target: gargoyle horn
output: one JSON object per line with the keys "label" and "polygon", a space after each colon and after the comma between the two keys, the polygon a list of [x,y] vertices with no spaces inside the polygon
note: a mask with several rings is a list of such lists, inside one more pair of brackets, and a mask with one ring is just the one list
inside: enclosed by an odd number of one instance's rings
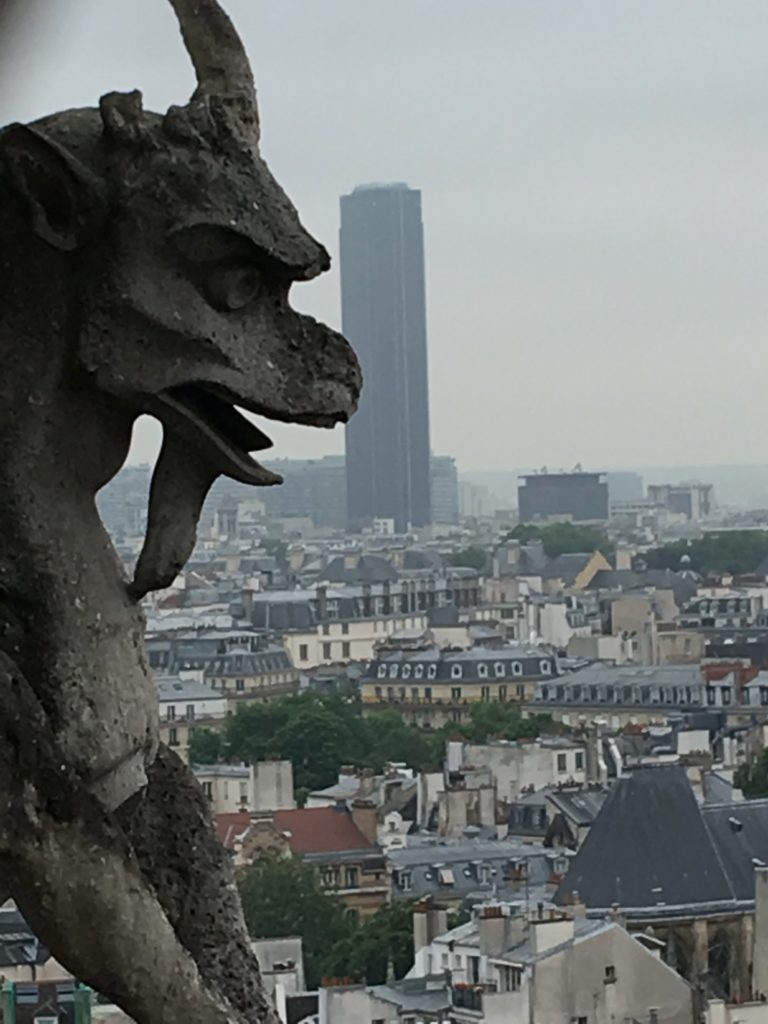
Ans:
{"label": "gargoyle horn", "polygon": [[226,99],[238,99],[252,106],[253,116],[257,118],[256,96],[253,75],[245,49],[230,19],[216,0],[170,0],[179,22],[185,45],[195,68],[198,85],[194,98],[214,96]]}

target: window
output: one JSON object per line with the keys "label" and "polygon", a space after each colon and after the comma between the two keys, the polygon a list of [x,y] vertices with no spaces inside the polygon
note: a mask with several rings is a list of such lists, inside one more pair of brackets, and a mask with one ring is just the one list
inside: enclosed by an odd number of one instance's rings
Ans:
{"label": "window", "polygon": [[576,1020],[576,1024],[588,1024],[588,1017],[586,1016],[579,1016]]}
{"label": "window", "polygon": [[174,721],[176,717],[176,709],[175,705],[168,705],[166,709],[166,721]]}
{"label": "window", "polygon": [[521,662],[516,661],[511,663],[511,668],[513,676],[521,676],[523,673],[523,666]]}
{"label": "window", "polygon": [[551,662],[547,659],[541,659],[539,665],[541,674],[547,675],[551,675]]}
{"label": "window", "polygon": [[358,867],[345,867],[345,888],[358,888]]}
{"label": "window", "polygon": [[431,702],[432,696],[432,687],[424,687],[424,700],[427,702]]}
{"label": "window", "polygon": [[584,768],[584,753],[581,751],[577,751],[575,755],[575,769],[578,771],[582,771]]}
{"label": "window", "polygon": [[176,728],[170,728],[168,735],[168,746],[173,747],[178,746],[178,737]]}
{"label": "window", "polygon": [[730,687],[723,686],[721,689],[722,699],[722,703],[725,705],[730,705],[732,698],[732,692]]}
{"label": "window", "polygon": [[397,678],[398,672],[398,666],[395,662],[389,666],[389,677],[393,679]]}
{"label": "window", "polygon": [[342,658],[350,658],[351,654],[351,646],[349,641],[343,641],[342,644]]}
{"label": "window", "polygon": [[522,979],[522,968],[509,965],[499,965],[499,990],[502,992],[516,992],[520,990]]}
{"label": "window", "polygon": [[486,701],[490,701],[490,687],[486,685],[481,687],[481,700]]}
{"label": "window", "polygon": [[604,978],[605,984],[611,984],[616,982],[616,970],[615,965],[606,965],[604,973]]}
{"label": "window", "polygon": [[323,643],[322,647],[323,649],[323,658],[329,660],[331,659],[332,655],[332,647],[331,643]]}
{"label": "window", "polygon": [[437,664],[429,664],[427,671],[427,675],[429,679],[435,679],[437,674]]}
{"label": "window", "polygon": [[418,700],[419,696],[419,691],[418,687],[412,687],[411,690],[411,698],[414,700]]}
{"label": "window", "polygon": [[412,666],[407,663],[403,665],[401,672],[401,678],[406,679],[410,678],[412,669]]}
{"label": "window", "polygon": [[399,875],[399,880],[400,886],[404,892],[409,892],[412,888],[412,875],[411,871],[400,870]]}
{"label": "window", "polygon": [[341,631],[343,635],[347,635],[349,632],[349,625],[347,622],[343,622],[341,626]]}
{"label": "window", "polygon": [[308,644],[299,644],[299,661],[308,661]]}
{"label": "window", "polygon": [[211,800],[213,796],[213,789],[212,782],[206,781],[202,783],[202,787],[204,794],[207,799]]}
{"label": "window", "polygon": [[451,678],[457,679],[462,677],[463,669],[461,665],[455,664],[451,666]]}
{"label": "window", "polygon": [[454,687],[451,691],[452,700],[457,701],[461,699],[462,690],[461,687]]}
{"label": "window", "polygon": [[423,677],[424,665],[419,664],[414,667],[414,679],[420,679]]}
{"label": "window", "polygon": [[235,686],[237,692],[244,692],[245,687],[245,683],[244,679],[236,679],[236,688]]}
{"label": "window", "polygon": [[494,665],[494,670],[495,676],[503,678],[505,674],[505,667],[503,662],[496,662]]}
{"label": "window", "polygon": [[195,717],[195,708],[193,704],[186,705],[186,717],[187,721],[194,721]]}
{"label": "window", "polygon": [[567,769],[567,757],[565,753],[559,753],[557,756],[557,769],[558,773],[564,773]]}
{"label": "window", "polygon": [[381,699],[382,697],[382,689],[380,686],[376,686],[375,688],[374,686],[374,694],[377,699]]}
{"label": "window", "polygon": [[330,628],[329,624],[323,624],[322,627],[322,634],[326,636],[328,636],[330,632]]}
{"label": "window", "polygon": [[488,678],[488,666],[481,662],[478,666],[478,676],[481,678]]}
{"label": "window", "polygon": [[500,685],[498,691],[500,701],[506,701],[507,697],[507,685]]}
{"label": "window", "polygon": [[377,677],[380,679],[386,677],[387,671],[387,666],[384,664],[379,664],[377,671]]}

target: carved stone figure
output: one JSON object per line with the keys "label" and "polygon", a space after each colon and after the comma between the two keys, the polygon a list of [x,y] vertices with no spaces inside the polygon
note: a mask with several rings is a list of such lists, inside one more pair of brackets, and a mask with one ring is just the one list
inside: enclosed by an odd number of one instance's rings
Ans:
{"label": "carved stone figure", "polygon": [[[206,803],[188,768],[158,742],[157,698],[143,650],[141,597],[170,583],[192,551],[201,504],[219,474],[262,486],[280,482],[248,453],[269,447],[270,439],[236,410],[235,404],[273,419],[328,427],[353,413],[361,382],[356,358],[342,336],[289,307],[289,287],[328,269],[329,255],[302,227],[295,210],[259,155],[259,125],[253,78],[242,44],[216,0],[172,0],[199,84],[189,104],[160,115],[143,111],[140,92],[107,95],[96,109],[72,110],[0,132],[0,882],[59,961],[80,979],[119,1003],[138,1023],[218,1024],[272,1021],[251,954],[228,859],[212,832]],[[146,539],[132,581],[126,581],[95,509],[94,495],[125,460],[133,422],[141,413],[153,413],[164,425],[164,441],[152,482]]]}

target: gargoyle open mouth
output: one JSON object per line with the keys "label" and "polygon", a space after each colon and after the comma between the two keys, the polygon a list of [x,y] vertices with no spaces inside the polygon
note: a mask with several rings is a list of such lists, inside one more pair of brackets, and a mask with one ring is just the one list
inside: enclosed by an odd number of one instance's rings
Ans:
{"label": "gargoyle open mouth", "polygon": [[248,484],[265,486],[282,483],[282,477],[264,468],[249,453],[272,447],[272,440],[241,413],[233,402],[201,384],[189,384],[170,389],[155,396],[156,412],[170,429],[178,431],[205,454],[221,473]]}

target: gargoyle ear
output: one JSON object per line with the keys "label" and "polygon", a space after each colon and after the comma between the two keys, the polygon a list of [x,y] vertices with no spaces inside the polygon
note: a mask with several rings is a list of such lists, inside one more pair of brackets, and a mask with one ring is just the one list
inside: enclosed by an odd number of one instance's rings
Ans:
{"label": "gargoyle ear", "polygon": [[0,133],[0,164],[6,171],[11,184],[28,208],[32,228],[41,239],[60,250],[72,251],[82,246],[102,222],[105,205],[105,190],[102,182],[66,150],[36,130],[15,123]]}

